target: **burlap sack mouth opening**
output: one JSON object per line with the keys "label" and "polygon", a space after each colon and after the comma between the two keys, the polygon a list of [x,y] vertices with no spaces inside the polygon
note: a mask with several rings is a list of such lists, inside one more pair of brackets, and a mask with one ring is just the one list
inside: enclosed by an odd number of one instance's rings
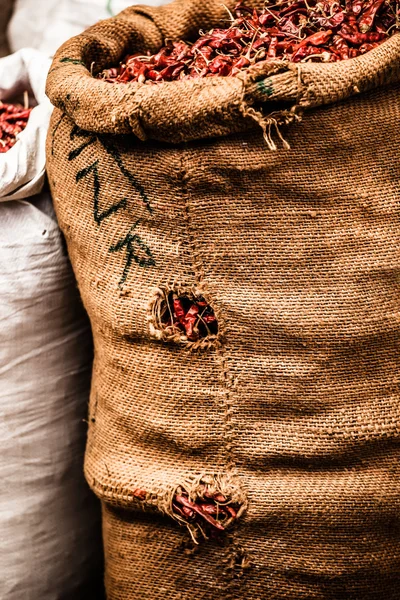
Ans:
{"label": "burlap sack mouth opening", "polygon": [[268,128],[298,121],[304,109],[337,102],[368,90],[400,81],[400,34],[396,34],[376,48],[359,57],[335,63],[286,63],[279,61],[258,63],[238,76],[207,78],[170,82],[152,86],[137,83],[111,84],[95,78],[96,73],[116,63],[128,52],[158,51],[166,38],[192,40],[200,27],[207,30],[222,21],[224,8],[220,3],[176,0],[167,6],[156,8],[137,6],[126,10],[115,17],[101,22],[67,42],[57,52],[48,78],[47,93],[53,105],[61,109],[83,130],[99,133],[134,134],[141,140],[153,139],[170,143],[177,143],[198,139],[223,136],[254,128],[256,122],[263,128],[266,139],[270,139]]}

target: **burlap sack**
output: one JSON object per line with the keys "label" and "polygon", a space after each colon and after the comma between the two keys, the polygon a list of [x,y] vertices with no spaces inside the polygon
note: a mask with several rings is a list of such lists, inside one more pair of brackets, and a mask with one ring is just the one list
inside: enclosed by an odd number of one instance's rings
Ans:
{"label": "burlap sack", "polygon": [[[48,80],[48,94],[56,107],[48,139],[48,167],[56,208],[94,334],[95,352],[86,462],[86,478],[103,503],[108,596],[111,600],[224,598],[312,600],[393,600],[400,598],[400,499],[399,432],[400,252],[399,141],[400,39],[397,35],[363,57],[336,64],[260,65],[244,77],[197,80],[158,85],[110,85],[89,75],[117,61],[128,50],[156,50],[166,38],[192,38],[198,29],[216,26],[225,13],[218,0],[177,1],[158,10],[135,6],[66,43],[57,54]],[[242,510],[237,522],[220,537],[195,543],[172,510],[173,493],[181,486],[195,499],[203,483],[213,485]],[[160,303],[169,290],[202,294],[215,310],[219,324],[218,335],[196,342],[167,335],[158,319]]]}

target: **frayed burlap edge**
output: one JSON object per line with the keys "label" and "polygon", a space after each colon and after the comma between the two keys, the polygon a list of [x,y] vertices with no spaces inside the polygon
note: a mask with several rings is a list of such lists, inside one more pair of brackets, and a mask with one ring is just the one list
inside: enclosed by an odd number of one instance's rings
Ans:
{"label": "frayed burlap edge", "polygon": [[201,497],[205,484],[210,493],[221,494],[227,499],[227,503],[238,507],[236,518],[231,518],[225,525],[227,529],[245,513],[248,507],[247,496],[236,477],[227,473],[204,472],[198,475],[184,477],[172,485],[168,484],[157,489],[143,490],[140,485],[127,487],[116,487],[100,482],[86,473],[88,482],[91,488],[100,500],[110,505],[127,510],[135,510],[158,512],[172,519],[176,522],[188,528],[193,540],[197,544],[198,532],[196,527],[175,513],[172,506],[173,500],[178,491],[183,490],[188,494],[189,499],[194,502]]}

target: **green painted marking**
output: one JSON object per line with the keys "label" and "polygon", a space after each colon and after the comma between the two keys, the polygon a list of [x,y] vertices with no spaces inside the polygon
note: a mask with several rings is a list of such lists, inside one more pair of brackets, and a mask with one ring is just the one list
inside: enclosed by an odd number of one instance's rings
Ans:
{"label": "green painted marking", "polygon": [[[100,225],[102,221],[106,219],[119,210],[127,207],[127,199],[125,198],[108,208],[102,211],[99,206],[100,190],[100,182],[98,166],[98,160],[92,163],[92,164],[78,172],[76,176],[76,182],[78,182],[92,173],[93,175],[93,189],[94,197],[93,214],[95,222]],[[82,150],[82,147],[78,150]]]}
{"label": "green painted marking", "polygon": [[63,113],[59,120],[56,124],[54,128],[53,127],[52,135],[51,154],[54,155],[54,151],[55,135],[61,123],[66,115]]}
{"label": "green painted marking", "polygon": [[109,247],[109,253],[115,253],[125,248],[126,252],[126,261],[123,273],[119,283],[120,288],[126,281],[133,262],[134,262],[143,268],[156,265],[155,260],[149,247],[137,234],[133,233],[135,229],[141,221],[139,219],[132,227],[126,236],[126,237],[118,241],[116,245]]}
{"label": "green painted marking", "polygon": [[114,16],[114,13],[112,7],[112,1],[114,0],[108,0],[106,6],[106,10],[110,16]]}
{"label": "green painted marking", "polygon": [[110,144],[109,136],[98,135],[98,139],[103,146],[106,151],[111,155],[117,164],[121,172],[128,180],[134,188],[140,195],[146,207],[150,214],[154,211],[153,210],[149,199],[144,189],[144,188],[128,170],[124,165],[119,151],[116,147]]}
{"label": "green painted marking", "polygon": [[68,161],[71,161],[78,157],[85,148],[92,144],[96,142],[96,140],[95,136],[93,136],[87,141],[79,147],[71,151],[68,156]]}
{"label": "green painted marking", "polygon": [[59,60],[62,63],[71,63],[77,65],[81,65],[85,67],[86,67],[85,63],[82,61],[78,59],[72,59],[68,57],[65,57]]}
{"label": "green painted marking", "polygon": [[71,131],[70,135],[70,139],[73,140],[76,136],[80,137],[84,137],[88,138],[89,137],[93,137],[93,134],[85,131],[80,128],[76,125],[74,125]]}
{"label": "green painted marking", "polygon": [[257,86],[259,90],[263,93],[268,96],[271,96],[274,92],[271,78],[267,78],[269,79],[262,80],[258,82]]}
{"label": "green painted marking", "polygon": [[49,75],[55,71],[63,67],[61,66],[56,66],[54,67],[53,67],[49,70],[48,75]]}

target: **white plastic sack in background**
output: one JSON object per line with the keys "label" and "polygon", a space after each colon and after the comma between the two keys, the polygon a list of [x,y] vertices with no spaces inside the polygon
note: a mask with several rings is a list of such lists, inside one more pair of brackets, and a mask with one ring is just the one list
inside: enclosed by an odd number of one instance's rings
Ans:
{"label": "white plastic sack in background", "polygon": [[15,0],[14,13],[9,25],[8,36],[10,48],[15,51],[27,45],[40,50],[49,56],[53,56],[55,52],[62,43],[71,37],[77,35],[97,21],[112,16],[134,4],[143,4],[153,6],[165,4],[172,0],[150,0],[144,1],[136,0]]}
{"label": "white plastic sack in background", "polygon": [[0,201],[25,198],[41,191],[44,182],[46,158],[45,153],[45,144],[47,131],[52,108],[50,103],[45,94],[44,87],[50,64],[50,60],[38,51],[25,48],[14,54],[0,60],[0,101],[8,102],[28,91],[38,104],[32,111],[26,128],[19,136],[19,141],[6,153],[0,155]]}
{"label": "white plastic sack in background", "polygon": [[13,148],[0,156],[0,504],[0,600],[100,600],[102,596],[102,552],[98,502],[87,486],[82,473],[92,349],[90,330],[79,296],[60,232],[55,221],[49,193],[42,190],[45,176],[44,143],[51,107],[44,95],[44,85],[50,62],[36,51],[25,50],[0,60],[0,100],[11,100],[15,94],[28,88],[40,104],[32,111],[28,125]]}

